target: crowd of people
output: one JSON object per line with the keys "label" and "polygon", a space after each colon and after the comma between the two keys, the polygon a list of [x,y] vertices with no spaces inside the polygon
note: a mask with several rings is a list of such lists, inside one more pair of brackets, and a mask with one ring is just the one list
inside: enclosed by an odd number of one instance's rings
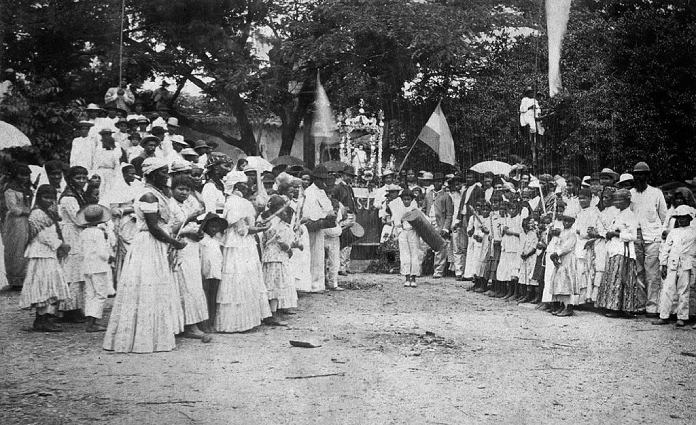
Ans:
{"label": "crowd of people", "polygon": [[610,317],[652,316],[656,325],[668,324],[671,316],[676,313],[676,326],[681,327],[696,313],[696,300],[689,295],[694,288],[693,264],[696,253],[696,228],[693,223],[696,207],[693,194],[685,185],[667,193],[648,184],[650,173],[649,165],[639,161],[630,173],[619,174],[608,168],[584,178],[544,174],[534,177],[522,167],[507,176],[467,171],[465,176],[423,172],[418,176],[412,169],[394,183],[392,174],[387,173],[381,215],[386,223],[383,240],[397,239],[401,274],[405,276],[404,286],[413,287],[427,263],[424,259],[429,248],[417,234],[410,211],[420,210],[446,242],[433,256],[433,279],[450,272],[459,280],[474,281],[469,290],[510,301],[539,304],[537,308],[559,316],[572,316],[575,308],[597,309]]}
{"label": "crowd of people", "polygon": [[[298,292],[342,291],[338,276],[348,274],[351,251],[350,229],[356,224],[355,170],[351,165],[330,170],[321,164],[310,170],[302,166],[263,169],[251,167],[243,158],[235,163],[205,140],[188,141],[178,134],[178,122],[163,111],[149,118],[113,107],[88,106],[71,148],[69,165],[55,160],[47,162],[39,174],[23,163],[11,163],[4,183],[2,223],[3,263],[7,284],[21,289],[19,307],[36,311],[34,330],[59,333],[62,322],[86,322],[87,332],[105,332],[104,349],[142,353],[173,350],[176,335],[210,341],[213,332],[242,332],[261,325],[284,326],[298,304]],[[619,175],[608,168],[584,178],[543,174],[535,177],[522,167],[512,177],[467,171],[465,175],[385,170],[371,196],[383,222],[383,240],[396,244],[405,287],[414,287],[424,268],[432,267],[435,280],[451,273],[458,279],[474,282],[468,290],[507,300],[533,303],[557,316],[571,316],[578,306],[602,308],[609,316],[645,314],[657,317],[656,324],[666,324],[675,311],[678,326],[684,326],[690,315],[689,292],[693,287],[693,259],[696,254],[696,233],[692,224],[696,203],[688,188],[679,188],[666,199],[662,191],[648,184],[649,166],[641,161],[629,174]],[[414,220],[420,216],[445,242],[435,250],[429,247]],[[115,296],[108,324],[101,322],[107,298]]]}

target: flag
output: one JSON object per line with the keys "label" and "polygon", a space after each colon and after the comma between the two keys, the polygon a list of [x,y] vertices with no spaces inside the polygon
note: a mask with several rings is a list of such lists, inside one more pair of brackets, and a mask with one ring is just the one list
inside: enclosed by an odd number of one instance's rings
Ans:
{"label": "flag", "polygon": [[425,143],[437,153],[440,161],[446,163],[454,165],[456,161],[453,138],[443,112],[439,103],[417,138]]}
{"label": "flag", "polygon": [[562,90],[562,84],[560,70],[560,63],[562,43],[567,27],[570,12],[571,0],[546,0],[547,35],[548,39],[548,68],[549,94],[552,98]]}
{"label": "flag", "polygon": [[335,137],[337,128],[329,99],[321,83],[319,73],[317,73],[317,85],[315,97],[315,101],[313,118],[311,130],[311,136],[322,139],[323,143],[337,143],[339,140]]}

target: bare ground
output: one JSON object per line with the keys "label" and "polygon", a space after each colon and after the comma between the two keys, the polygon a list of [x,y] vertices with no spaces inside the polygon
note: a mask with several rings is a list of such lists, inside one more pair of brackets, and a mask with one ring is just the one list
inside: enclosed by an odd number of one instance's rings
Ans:
{"label": "bare ground", "polygon": [[[17,310],[17,293],[3,293],[0,298],[0,424],[166,423],[171,424],[444,424],[611,423],[696,424],[696,358],[682,353],[696,353],[696,330],[653,326],[645,319],[609,319],[592,312],[580,312],[573,318],[557,318],[533,309],[467,292],[450,278],[421,283],[418,288],[403,288],[398,276],[359,274],[343,279],[349,290],[301,297],[298,314],[290,317],[290,328],[262,328],[243,334],[216,335],[212,344],[180,339],[176,351],[146,355],[113,354],[101,350],[102,334],[85,334],[83,325],[67,325],[64,334],[29,333],[33,313]],[[294,348],[288,340],[309,338],[320,341],[320,348]]]}

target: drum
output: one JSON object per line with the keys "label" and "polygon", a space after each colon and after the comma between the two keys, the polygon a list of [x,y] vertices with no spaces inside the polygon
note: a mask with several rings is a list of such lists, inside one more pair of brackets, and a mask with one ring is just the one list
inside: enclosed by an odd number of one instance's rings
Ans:
{"label": "drum", "polygon": [[444,240],[440,235],[438,231],[432,226],[424,214],[419,210],[413,210],[404,214],[403,219],[409,222],[420,238],[421,238],[435,251],[440,251],[446,242]]}
{"label": "drum", "polygon": [[340,237],[340,245],[342,248],[351,245],[364,236],[365,232],[364,228],[360,224],[356,222],[353,225],[344,229]]}

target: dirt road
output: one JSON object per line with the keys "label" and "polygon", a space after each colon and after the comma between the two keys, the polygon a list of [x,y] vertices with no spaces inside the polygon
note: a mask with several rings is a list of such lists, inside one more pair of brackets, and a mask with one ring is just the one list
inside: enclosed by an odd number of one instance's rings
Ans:
{"label": "dirt road", "polygon": [[[434,280],[414,288],[403,288],[397,276],[358,274],[343,280],[351,290],[301,297],[298,314],[291,317],[288,329],[263,327],[245,334],[216,335],[212,344],[180,339],[175,352],[146,355],[113,354],[101,350],[101,334],[84,334],[84,325],[68,325],[62,335],[27,332],[33,320],[32,313],[17,310],[17,293],[3,293],[0,298],[0,423],[75,424],[105,423],[194,424],[470,424],[613,423],[696,424],[696,358],[681,353],[696,353],[696,331],[653,326],[645,319],[609,319],[591,312],[580,312],[573,318],[558,318],[521,306],[467,292],[453,279]],[[290,348],[289,339],[318,339],[321,348]]]}

